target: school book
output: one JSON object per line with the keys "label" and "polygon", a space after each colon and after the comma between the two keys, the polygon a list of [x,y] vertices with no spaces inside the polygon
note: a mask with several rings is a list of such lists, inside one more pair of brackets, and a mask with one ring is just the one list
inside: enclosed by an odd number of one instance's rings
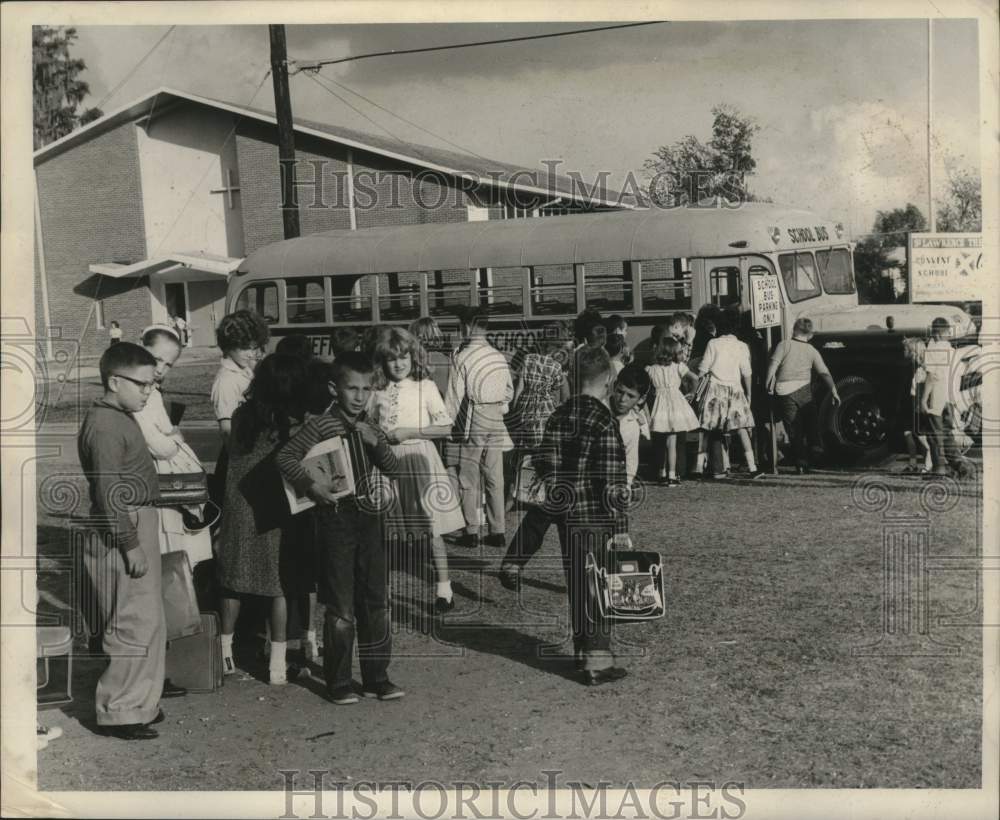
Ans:
{"label": "school book", "polygon": [[[302,462],[305,471],[316,482],[330,487],[336,500],[356,493],[355,471],[351,453],[355,449],[345,437],[337,436],[318,443],[307,452]],[[316,506],[315,502],[304,494],[298,493],[291,483],[282,477],[283,484],[290,511],[294,515]]]}

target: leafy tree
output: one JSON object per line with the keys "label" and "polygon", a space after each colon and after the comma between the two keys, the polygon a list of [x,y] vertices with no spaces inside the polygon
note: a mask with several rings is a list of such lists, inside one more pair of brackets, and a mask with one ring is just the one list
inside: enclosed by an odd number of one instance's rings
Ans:
{"label": "leafy tree", "polygon": [[981,232],[981,179],[969,169],[950,170],[947,190],[948,198],[938,210],[936,218],[936,230],[944,232]]}
{"label": "leafy tree", "polygon": [[686,205],[708,197],[720,197],[732,203],[757,200],[747,186],[746,177],[754,172],[756,163],[752,156],[752,141],[759,128],[752,118],[743,116],[733,106],[722,104],[712,108],[713,119],[712,138],[704,144],[696,136],[688,135],[671,145],[660,146],[643,165],[649,179],[648,192],[654,203],[662,207],[670,207]]}
{"label": "leafy tree", "polygon": [[890,211],[878,211],[876,216],[871,234],[857,244],[854,251],[855,272],[860,301],[867,303],[890,303],[896,300],[890,280],[882,275],[882,271],[901,267],[901,263],[888,257],[888,251],[906,245],[906,232],[927,230],[926,219],[918,207],[909,202],[905,208],[897,208]]}
{"label": "leafy tree", "polygon": [[78,127],[102,116],[102,112],[95,107],[78,113],[79,106],[89,92],[89,85],[78,77],[86,68],[85,61],[70,57],[70,47],[78,37],[75,28],[36,26],[32,30],[34,150],[66,135]]}

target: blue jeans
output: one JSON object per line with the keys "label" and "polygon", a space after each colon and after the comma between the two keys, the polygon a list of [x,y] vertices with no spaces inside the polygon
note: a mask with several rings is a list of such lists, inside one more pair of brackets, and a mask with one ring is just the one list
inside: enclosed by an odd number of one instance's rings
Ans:
{"label": "blue jeans", "polygon": [[391,654],[387,559],[381,524],[377,516],[361,511],[354,501],[342,501],[337,507],[319,506],[315,512],[320,568],[318,583],[318,598],[326,606],[324,624],[324,672],[327,690],[331,692],[345,686],[350,686],[354,644],[357,640],[363,686],[374,686],[388,679],[387,672]]}

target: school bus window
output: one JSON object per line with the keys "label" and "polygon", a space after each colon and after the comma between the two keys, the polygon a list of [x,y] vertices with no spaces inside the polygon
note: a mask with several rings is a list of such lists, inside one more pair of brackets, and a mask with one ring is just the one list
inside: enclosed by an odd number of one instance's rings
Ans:
{"label": "school bus window", "polygon": [[709,276],[710,292],[710,297],[713,304],[723,307],[741,303],[741,286],[739,268],[728,266],[712,269]]}
{"label": "school bus window", "polygon": [[325,304],[324,283],[322,278],[286,279],[286,307],[288,323],[308,324],[321,323],[325,322]]}
{"label": "school bus window", "polygon": [[631,266],[621,262],[592,262],[584,265],[584,284],[586,305],[602,311],[632,311],[632,276]]}
{"label": "school bus window", "polygon": [[532,312],[535,316],[577,314],[576,283],[574,264],[536,265],[531,272],[531,286]]}
{"label": "school bus window", "polygon": [[851,294],[855,292],[854,282],[851,273],[850,253],[844,248],[836,248],[831,250],[817,250],[816,255],[816,260],[824,291],[829,294]]}
{"label": "school bus window", "polygon": [[364,276],[336,276],[332,278],[332,308],[334,323],[366,322],[373,321],[373,299],[374,277],[370,275]]}
{"label": "school bus window", "polygon": [[492,315],[524,315],[524,294],[523,287],[524,267],[507,267],[505,268],[481,268],[477,271],[479,304]]}
{"label": "school bus window", "polygon": [[419,280],[420,274],[416,272],[377,274],[378,284],[380,318],[385,321],[413,320],[420,317],[420,285]]}
{"label": "school bus window", "polygon": [[446,269],[427,273],[428,306],[430,315],[436,317],[447,317],[452,316],[456,307],[471,305],[471,280],[472,272],[467,269]]}
{"label": "school bus window", "polygon": [[656,311],[669,312],[690,309],[692,304],[691,276],[690,271],[685,270],[681,258],[656,259],[641,260],[641,298],[642,310],[652,312]]}
{"label": "school bus window", "polygon": [[277,324],[279,317],[277,286],[272,282],[257,282],[247,287],[240,292],[236,304],[236,309],[252,310],[262,317],[267,324]]}
{"label": "school bus window", "polygon": [[819,295],[821,291],[812,254],[808,252],[795,252],[779,255],[779,266],[788,296],[789,302],[798,302]]}

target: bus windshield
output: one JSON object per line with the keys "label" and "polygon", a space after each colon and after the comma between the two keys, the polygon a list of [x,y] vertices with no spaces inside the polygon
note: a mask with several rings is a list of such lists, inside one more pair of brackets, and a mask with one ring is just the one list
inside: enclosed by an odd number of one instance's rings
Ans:
{"label": "bus windshield", "polygon": [[805,251],[798,251],[779,255],[779,266],[788,296],[789,302],[798,302],[819,295],[821,291],[812,253]]}
{"label": "bus windshield", "polygon": [[856,291],[851,271],[851,261],[849,252],[844,248],[836,248],[829,250],[816,250],[816,259],[823,288],[827,294],[852,294]]}

